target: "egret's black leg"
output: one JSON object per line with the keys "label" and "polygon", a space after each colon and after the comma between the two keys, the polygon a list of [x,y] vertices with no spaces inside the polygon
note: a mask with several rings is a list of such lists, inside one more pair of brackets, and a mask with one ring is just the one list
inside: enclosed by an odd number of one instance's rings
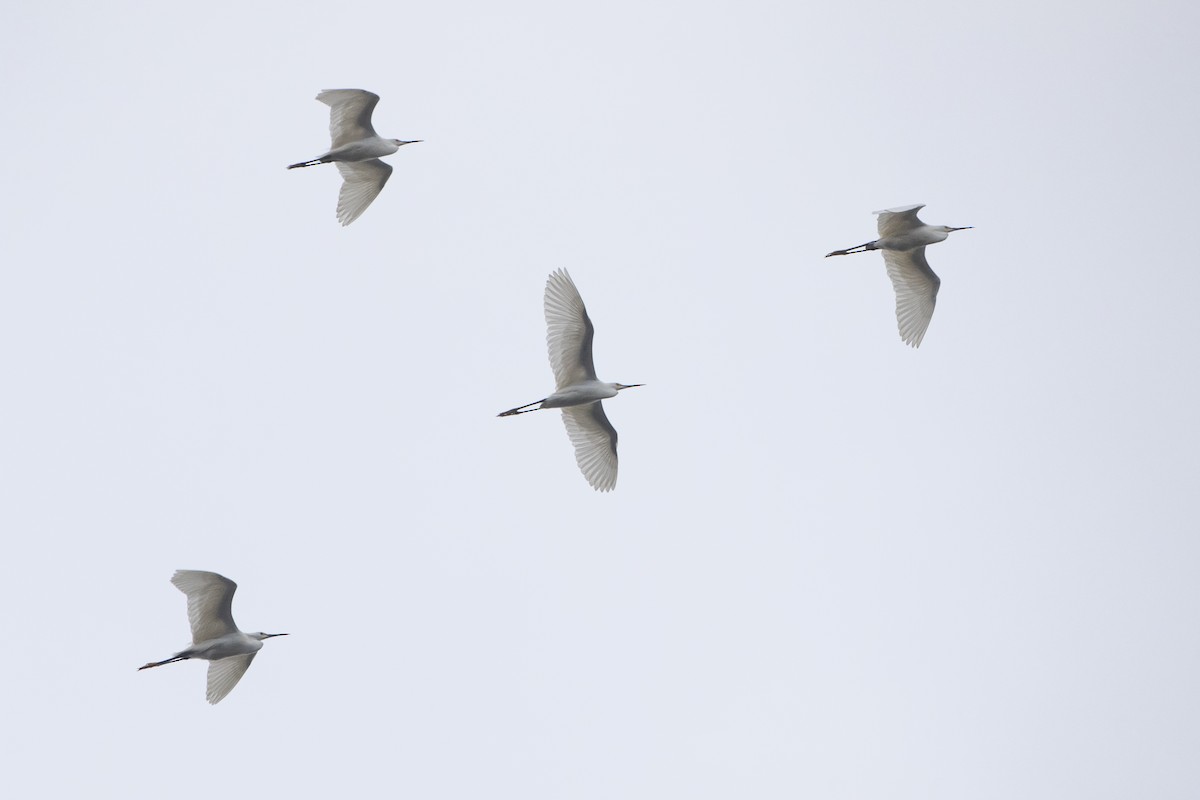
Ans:
{"label": "egret's black leg", "polygon": [[287,169],[291,169],[304,167],[308,167],[325,163],[329,163],[331,159],[316,159],[305,162],[299,162],[288,166]]}
{"label": "egret's black leg", "polygon": [[156,667],[175,662],[189,659],[191,657],[185,656],[177,656],[158,662],[152,662],[138,668],[139,671],[149,668]]}
{"label": "egret's black leg", "polygon": [[538,410],[537,408],[530,408],[533,406],[537,406],[545,401],[545,399],[537,401],[502,412],[497,416],[502,417],[520,414]]}
{"label": "egret's black leg", "polygon": [[824,257],[844,255],[860,252],[864,252],[875,249],[878,249],[875,244],[875,240],[867,243],[843,250],[836,250],[829,253]]}

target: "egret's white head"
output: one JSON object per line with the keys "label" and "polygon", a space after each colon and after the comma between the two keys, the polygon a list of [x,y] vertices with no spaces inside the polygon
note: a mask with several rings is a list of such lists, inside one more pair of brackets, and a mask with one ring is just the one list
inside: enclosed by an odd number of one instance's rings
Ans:
{"label": "egret's white head", "polygon": [[258,632],[250,635],[260,640],[266,640],[264,639],[280,636],[285,636],[289,634],[284,633],[274,634],[262,632]]}
{"label": "egret's white head", "polygon": [[612,383],[613,388],[619,391],[625,389],[631,388],[635,388],[644,385],[640,384],[627,385],[619,383]]}
{"label": "egret's white head", "polygon": [[418,143],[424,140],[407,140],[392,139],[391,141],[398,147],[409,144],[414,143]]}

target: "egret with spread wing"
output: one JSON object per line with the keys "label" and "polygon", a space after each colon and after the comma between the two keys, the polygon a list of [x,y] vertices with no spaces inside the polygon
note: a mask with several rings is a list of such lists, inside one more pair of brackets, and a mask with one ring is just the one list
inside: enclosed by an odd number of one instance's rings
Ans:
{"label": "egret with spread wing", "polygon": [[391,155],[404,145],[421,141],[415,140],[384,139],[376,134],[371,121],[373,111],[380,98],[372,92],[356,89],[323,90],[315,99],[330,106],[330,131],[332,140],[330,150],[314,159],[289,165],[288,169],[307,167],[330,162],[336,163],[343,179],[337,209],[337,217],[343,226],[349,225],[362,214],[380,193],[393,171],[392,167],[380,160],[381,156]]}
{"label": "egret with spread wing", "polygon": [[287,634],[245,633],[238,629],[232,617],[231,604],[237,585],[231,580],[213,572],[186,570],[177,570],[170,582],[187,596],[188,616],[193,636],[193,643],[170,658],[157,662],[150,662],[139,668],[141,670],[179,661],[196,658],[209,660],[206,698],[210,704],[216,704],[236,686],[266,639]]}
{"label": "egret with spread wing", "polygon": [[851,248],[829,252],[826,257],[882,249],[887,271],[896,293],[896,312],[900,336],[905,343],[915,347],[919,346],[931,320],[941,281],[929,266],[925,256],[925,246],[946,240],[951,232],[968,229],[973,226],[957,227],[926,225],[917,216],[917,212],[925,205],[917,204],[877,212],[879,239]]}
{"label": "egret with spread wing", "polygon": [[511,416],[549,408],[561,408],[569,437],[575,448],[578,466],[591,486],[598,491],[607,492],[615,487],[617,475],[617,433],[606,416],[601,401],[616,396],[620,390],[642,386],[602,382],[597,379],[592,353],[594,329],[578,290],[566,270],[561,269],[548,276],[544,301],[549,356],[556,382],[556,391],[546,398],[502,412],[499,416]]}

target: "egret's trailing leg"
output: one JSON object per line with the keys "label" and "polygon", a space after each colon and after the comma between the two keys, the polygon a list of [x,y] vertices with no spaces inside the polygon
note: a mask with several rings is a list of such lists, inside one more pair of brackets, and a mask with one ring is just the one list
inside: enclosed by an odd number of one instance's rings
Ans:
{"label": "egret's trailing leg", "polygon": [[175,662],[189,659],[191,657],[185,656],[177,656],[158,662],[152,662],[138,668],[139,671],[149,668],[156,667]]}
{"label": "egret's trailing leg", "polygon": [[313,166],[325,163],[330,163],[331,159],[316,159],[305,162],[299,162],[288,166],[287,169],[290,169]]}
{"label": "egret's trailing leg", "polygon": [[877,249],[876,240],[867,243],[843,250],[836,250],[829,253],[824,257],[845,255]]}
{"label": "egret's trailing leg", "polygon": [[497,416],[500,417],[515,415],[529,412],[539,410],[538,408],[531,408],[531,406],[538,406],[546,401],[544,397],[542,400],[537,401],[502,412]]}

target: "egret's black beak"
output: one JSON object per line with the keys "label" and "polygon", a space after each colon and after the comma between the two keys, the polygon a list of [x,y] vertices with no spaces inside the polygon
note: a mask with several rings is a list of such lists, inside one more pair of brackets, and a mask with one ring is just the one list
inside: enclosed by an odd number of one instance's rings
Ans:
{"label": "egret's black beak", "polygon": [[973,226],[965,226],[963,227],[952,227],[951,230],[953,231],[964,230],[973,228]]}
{"label": "egret's black beak", "polygon": [[399,144],[404,145],[414,143],[419,143],[423,141],[424,140],[413,140],[409,141],[403,141]]}
{"label": "egret's black beak", "polygon": [[290,634],[284,633],[280,633],[278,634],[268,634],[267,633],[266,638],[270,638],[289,635]]}

